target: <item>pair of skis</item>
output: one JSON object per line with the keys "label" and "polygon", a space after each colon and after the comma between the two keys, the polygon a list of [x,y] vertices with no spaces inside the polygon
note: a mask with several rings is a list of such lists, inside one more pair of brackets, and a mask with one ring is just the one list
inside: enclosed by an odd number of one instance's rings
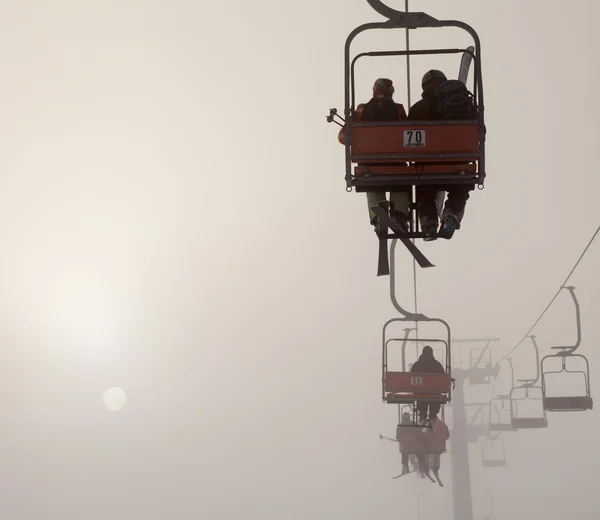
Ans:
{"label": "pair of skis", "polygon": [[406,472],[403,472],[400,474],[396,476],[392,477],[392,479],[397,479],[409,474],[414,473],[418,471],[422,478],[426,477],[432,482],[437,482],[440,487],[444,487],[444,485],[440,478],[438,473],[434,472],[435,479],[430,475],[429,471],[425,472],[424,472],[417,470],[410,470]]}
{"label": "pair of skis", "polygon": [[[397,479],[409,474],[414,473],[418,471],[422,478],[427,477],[432,482],[437,482],[440,487],[445,487],[441,480],[438,473],[434,471],[435,481],[431,476],[429,472],[422,472],[416,469],[413,469],[406,472],[402,472],[402,473],[396,476],[392,477],[392,479]],[[384,436],[380,433],[380,439],[394,442],[398,442],[398,440],[390,437]]]}
{"label": "pair of skis", "polygon": [[422,268],[433,267],[433,265],[410,239],[405,237],[408,231],[405,224],[390,216],[389,211],[389,202],[380,202],[378,206],[371,208],[378,219],[377,232],[379,239],[379,245],[378,276],[386,275],[390,274],[389,267],[388,248],[387,244],[388,238],[387,233],[389,227],[409,251]]}
{"label": "pair of skis", "polygon": [[[392,230],[415,259],[421,268],[435,267],[411,240],[405,236],[408,231],[405,225],[389,215],[389,203],[379,203],[377,207],[371,208],[378,218],[379,255],[377,276],[390,275],[389,264],[387,237],[388,228]],[[459,81],[466,85],[467,80],[473,57],[474,47],[470,46],[463,54],[461,60],[458,77]],[[436,195],[436,204],[439,217],[441,218],[446,195],[446,191],[438,191]]]}

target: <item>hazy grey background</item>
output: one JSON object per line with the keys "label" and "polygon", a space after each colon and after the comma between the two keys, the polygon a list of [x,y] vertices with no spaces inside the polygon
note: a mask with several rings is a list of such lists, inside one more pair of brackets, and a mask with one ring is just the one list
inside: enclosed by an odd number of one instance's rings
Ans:
{"label": "hazy grey background", "polygon": [[[421,486],[417,479],[390,480],[400,467],[397,447],[377,437],[395,432],[396,408],[380,403],[380,326],[393,315],[386,279],[376,279],[376,247],[363,196],[344,192],[343,151],[324,115],[331,106],[343,106],[343,44],[348,33],[361,23],[382,19],[362,0],[259,1],[0,1],[0,145],[2,249],[0,260],[2,441],[0,445],[1,517],[9,519],[235,519],[360,519],[402,514],[415,519],[418,492],[426,491],[426,520],[450,508],[450,487]],[[422,246],[437,268],[419,272],[420,310],[449,321],[456,336],[502,336],[497,354],[506,352],[526,331],[554,293],[598,223],[597,204],[598,35],[596,2],[580,0],[564,5],[538,1],[411,0],[412,9],[472,23],[482,37],[488,135],[488,181],[469,201],[463,228],[452,240]],[[599,469],[596,412],[550,415],[550,429],[506,435],[509,466],[486,476],[494,493],[497,518],[596,518],[600,504],[594,481]],[[599,244],[595,244],[573,279],[581,301],[584,338],[581,351],[589,355],[595,378],[598,365]],[[574,338],[572,306],[565,293],[536,331],[543,349]],[[402,59],[361,65],[360,95],[366,100],[375,76],[390,76],[398,86],[398,101],[406,102]],[[477,517],[489,512],[478,445],[472,447],[472,476]],[[460,31],[428,31],[413,35],[414,46],[468,45]],[[359,39],[355,48],[403,48],[404,34],[387,32]],[[458,58],[433,62],[413,60],[413,102],[417,100],[420,76],[432,65],[456,75]],[[102,392],[120,385],[129,396],[125,409],[112,414],[103,407]],[[401,253],[400,299],[411,302],[411,262]],[[515,356],[520,378],[535,369],[528,349]],[[447,456],[441,477],[451,483]],[[471,398],[489,399],[489,387]]]}

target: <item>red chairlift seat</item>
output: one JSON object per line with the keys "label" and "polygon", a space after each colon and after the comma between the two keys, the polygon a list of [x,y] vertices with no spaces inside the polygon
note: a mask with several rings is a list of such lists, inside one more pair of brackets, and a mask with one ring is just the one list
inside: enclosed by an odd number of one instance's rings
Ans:
{"label": "red chairlift seat", "polygon": [[449,402],[451,383],[449,374],[385,371],[383,384],[384,388],[384,401],[390,404],[413,404],[416,402],[427,402],[445,404]]}
{"label": "red chairlift seat", "polygon": [[477,121],[405,121],[378,123],[351,123],[351,161],[355,163],[353,184],[358,192],[377,187],[386,187],[406,185],[475,183],[477,175],[477,162],[480,157],[479,126]]}
{"label": "red chairlift seat", "polygon": [[[451,385],[452,387],[450,352],[449,344],[450,342],[449,327],[447,340],[421,338],[421,339],[407,337],[411,329],[406,330],[401,345],[402,363],[401,370],[390,369],[388,362],[388,349],[391,343],[398,340],[394,338],[386,339],[386,331],[389,324],[398,321],[405,321],[405,318],[395,318],[386,323],[383,330],[382,389],[382,400],[389,404],[409,404],[416,408],[418,403],[438,403],[442,405],[451,402]],[[445,349],[445,373],[430,373],[410,372],[406,370],[406,349],[407,343],[442,344]]]}

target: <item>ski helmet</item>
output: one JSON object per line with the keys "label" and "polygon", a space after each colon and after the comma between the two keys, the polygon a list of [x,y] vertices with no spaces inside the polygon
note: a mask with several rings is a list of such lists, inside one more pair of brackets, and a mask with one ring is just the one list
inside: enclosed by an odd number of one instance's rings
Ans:
{"label": "ski helmet", "polygon": [[422,79],[422,88],[425,89],[429,84],[436,83],[440,83],[447,80],[445,74],[441,71],[436,69],[432,69],[425,73]]}

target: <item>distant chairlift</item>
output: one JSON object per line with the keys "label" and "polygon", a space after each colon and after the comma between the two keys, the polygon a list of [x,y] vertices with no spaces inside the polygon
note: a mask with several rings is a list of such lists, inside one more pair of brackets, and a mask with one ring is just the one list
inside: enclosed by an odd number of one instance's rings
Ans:
{"label": "distant chairlift", "polygon": [[504,440],[491,437],[481,440],[482,460],[483,466],[487,468],[498,467],[502,467],[506,466],[506,460]]}
{"label": "distant chairlift", "polygon": [[[545,428],[548,426],[548,422],[543,404],[542,396],[543,392],[541,386],[535,386],[540,377],[540,371],[539,350],[534,336],[529,336],[535,351],[536,361],[536,378],[528,380],[518,380],[524,384],[512,388],[509,394],[511,414],[511,424],[518,429],[526,429]],[[528,411],[526,415],[519,413],[516,404],[518,402],[526,402],[535,403],[536,408],[539,401],[540,415],[533,415]],[[534,396],[539,392],[539,397]]]}
{"label": "distant chairlift", "polygon": [[[517,403],[513,403],[509,395],[498,395],[490,400],[489,405],[489,413],[488,428],[490,432],[517,431],[517,428],[513,426],[511,418],[512,417],[511,410],[513,407],[516,414],[518,412]],[[511,358],[506,358],[511,371],[511,381],[510,388],[515,387],[514,370]],[[499,367],[499,364],[495,366]]]}
{"label": "distant chairlift", "polygon": [[[581,341],[581,331],[580,308],[575,293],[575,287],[562,287],[569,291],[575,304],[576,314],[577,340],[574,346],[567,346],[551,347],[560,351],[555,354],[548,355],[543,358],[541,362],[542,382],[542,392],[543,406],[545,411],[584,411],[593,409],[593,401],[590,390],[590,381],[589,360],[583,355],[573,353],[579,348]],[[547,376],[550,374],[564,374],[568,376],[571,374],[582,374],[584,385],[577,396],[547,396]],[[584,360],[585,369],[571,370],[567,368],[567,359],[573,360],[573,358],[578,358]],[[552,371],[544,369],[544,365],[548,360],[560,358],[561,362],[561,369]]]}
{"label": "distant chairlift", "polygon": [[491,346],[492,342],[500,341],[496,338],[483,338],[479,340],[471,340],[474,341],[485,341],[485,346],[482,348],[474,348],[469,350],[469,385],[475,385],[490,384],[493,377],[496,377],[498,373],[498,366],[494,367],[492,360],[492,351]]}
{"label": "distant chairlift", "polygon": [[[448,335],[446,340],[438,339],[422,339],[418,340],[406,337],[402,338],[403,345],[402,354],[402,370],[391,370],[388,364],[388,349],[390,342],[399,340],[396,338],[386,339],[387,327],[393,322],[406,320],[402,318],[396,318],[388,321],[384,326],[383,331],[382,393],[382,400],[389,404],[411,404],[414,410],[419,402],[431,402],[443,405],[449,403],[451,399],[451,373],[450,350],[450,330],[446,323],[441,320],[433,319],[427,321],[439,321],[447,327]],[[415,341],[444,346],[445,358],[442,362],[446,369],[446,374],[426,373],[419,373],[406,371],[406,360],[404,354],[406,343]]]}
{"label": "distant chairlift", "polygon": [[489,405],[489,415],[488,428],[489,432],[494,432],[517,431],[518,428],[512,423],[512,414],[511,410],[515,409],[515,414],[517,411],[517,403],[512,402],[510,395],[502,395],[491,399]]}

